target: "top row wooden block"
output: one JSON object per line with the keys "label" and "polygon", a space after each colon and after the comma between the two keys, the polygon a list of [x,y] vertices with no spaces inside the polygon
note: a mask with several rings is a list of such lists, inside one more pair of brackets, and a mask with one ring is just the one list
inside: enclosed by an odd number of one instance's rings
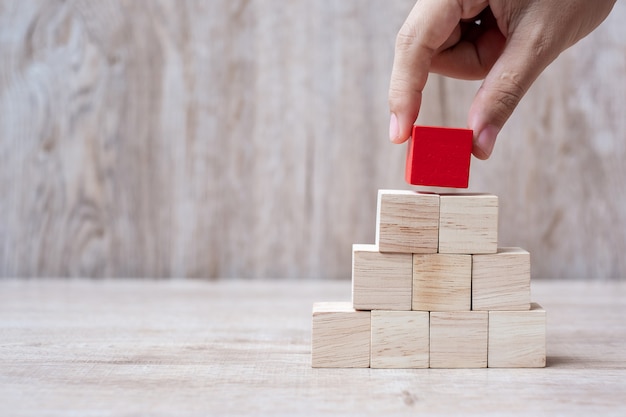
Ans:
{"label": "top row wooden block", "polygon": [[381,252],[412,253],[420,254],[437,253],[460,254],[490,254],[498,252],[498,197],[490,194],[439,194],[400,190],[378,190],[376,242]]}
{"label": "top row wooden block", "polygon": [[438,246],[440,199],[439,195],[400,190],[378,190],[376,242],[381,252],[416,253],[424,254],[437,252]]}
{"label": "top row wooden block", "polygon": [[497,252],[498,244],[498,197],[490,194],[454,194],[454,195],[440,195],[439,238],[439,253],[462,254],[489,254]]}

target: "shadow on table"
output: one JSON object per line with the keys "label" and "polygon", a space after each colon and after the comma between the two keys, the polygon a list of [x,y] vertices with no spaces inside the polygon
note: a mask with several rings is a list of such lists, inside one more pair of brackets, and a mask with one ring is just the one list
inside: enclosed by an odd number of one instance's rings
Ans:
{"label": "shadow on table", "polygon": [[593,357],[569,356],[548,356],[546,359],[546,367],[558,368],[581,369],[626,369],[626,364],[614,360],[609,358]]}

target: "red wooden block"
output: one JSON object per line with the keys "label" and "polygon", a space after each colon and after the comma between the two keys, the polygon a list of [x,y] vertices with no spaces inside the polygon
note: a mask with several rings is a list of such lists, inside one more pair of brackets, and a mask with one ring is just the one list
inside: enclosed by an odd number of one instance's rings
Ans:
{"label": "red wooden block", "polygon": [[405,176],[406,182],[413,185],[462,188],[468,188],[473,131],[468,129],[419,126],[414,126],[408,147]]}

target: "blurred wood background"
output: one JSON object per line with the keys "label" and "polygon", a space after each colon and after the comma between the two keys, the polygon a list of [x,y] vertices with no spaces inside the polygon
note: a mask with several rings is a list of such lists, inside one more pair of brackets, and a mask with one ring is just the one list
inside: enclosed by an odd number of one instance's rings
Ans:
{"label": "blurred wood background", "polygon": [[[373,243],[377,188],[407,188],[403,181],[404,148],[387,142],[388,114],[386,99],[395,35],[414,1],[222,0],[200,1],[0,0],[0,276],[175,277],[226,278],[350,278],[352,243]],[[502,133],[490,161],[473,161],[471,189],[500,195],[500,242],[530,250],[534,278],[626,278],[626,25],[626,4],[619,1],[610,17],[597,31],[566,52],[538,80]],[[419,122],[426,124],[465,126],[466,113],[478,83],[430,77]]]}

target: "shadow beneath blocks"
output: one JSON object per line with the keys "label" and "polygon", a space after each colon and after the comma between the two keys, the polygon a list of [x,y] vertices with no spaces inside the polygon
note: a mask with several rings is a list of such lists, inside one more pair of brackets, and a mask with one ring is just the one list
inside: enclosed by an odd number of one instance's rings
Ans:
{"label": "shadow beneath blocks", "polygon": [[615,369],[626,370],[626,363],[609,358],[611,357],[603,358],[599,358],[575,356],[548,356],[546,359],[546,368],[587,369]]}

